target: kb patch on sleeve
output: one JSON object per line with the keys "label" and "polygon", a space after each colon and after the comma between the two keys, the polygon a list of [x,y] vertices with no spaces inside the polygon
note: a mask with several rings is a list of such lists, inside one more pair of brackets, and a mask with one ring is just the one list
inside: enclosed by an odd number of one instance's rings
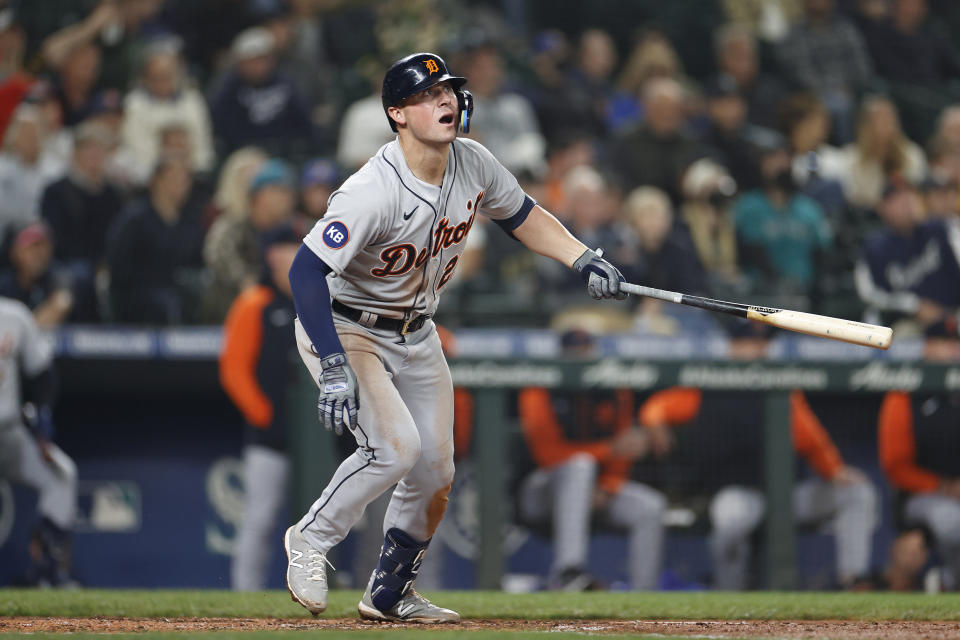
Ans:
{"label": "kb patch on sleeve", "polygon": [[326,245],[333,249],[340,249],[346,244],[349,238],[349,231],[345,225],[339,221],[335,221],[328,224],[323,231],[323,240]]}

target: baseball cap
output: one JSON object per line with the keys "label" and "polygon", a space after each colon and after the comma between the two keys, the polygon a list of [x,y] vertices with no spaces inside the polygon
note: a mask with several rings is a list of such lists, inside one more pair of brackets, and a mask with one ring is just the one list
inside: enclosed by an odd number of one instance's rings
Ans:
{"label": "baseball cap", "polygon": [[41,241],[50,241],[50,232],[46,225],[40,222],[33,222],[27,224],[16,233],[13,242],[13,247],[18,247],[29,246]]}
{"label": "baseball cap", "polygon": [[267,55],[273,53],[275,46],[274,38],[270,31],[263,27],[254,27],[241,32],[235,39],[231,47],[231,54],[234,60],[245,60],[251,58]]}
{"label": "baseball cap", "polygon": [[336,166],[331,160],[324,158],[318,158],[307,163],[303,169],[301,179],[301,187],[304,188],[318,184],[329,185],[334,185],[338,180],[339,176],[339,172]]}
{"label": "baseball cap", "polygon": [[262,165],[250,182],[249,193],[252,195],[261,189],[267,186],[276,185],[294,188],[294,180],[293,173],[285,162],[277,159],[270,159]]}

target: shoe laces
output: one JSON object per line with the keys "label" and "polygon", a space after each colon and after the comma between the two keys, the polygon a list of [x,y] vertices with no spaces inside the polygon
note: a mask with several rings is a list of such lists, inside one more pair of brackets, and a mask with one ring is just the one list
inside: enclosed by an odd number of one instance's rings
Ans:
{"label": "shoe laces", "polygon": [[308,553],[308,562],[306,566],[306,570],[310,575],[305,579],[312,581],[326,583],[326,571],[324,565],[329,565],[331,569],[335,570],[335,568],[325,555],[317,550],[311,549]]}

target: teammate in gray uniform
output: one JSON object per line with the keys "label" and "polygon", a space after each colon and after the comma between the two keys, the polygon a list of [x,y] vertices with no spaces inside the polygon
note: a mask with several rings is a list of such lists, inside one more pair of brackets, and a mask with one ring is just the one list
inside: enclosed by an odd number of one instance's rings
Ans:
{"label": "teammate in gray uniform", "polygon": [[327,605],[326,553],[346,536],[371,501],[396,483],[383,523],[384,539],[379,562],[357,607],[362,618],[378,620],[459,623],[459,613],[429,603],[412,588],[425,552],[444,513],[453,477],[453,388],[432,317],[440,294],[456,268],[468,234],[478,214],[487,217],[532,250],[581,272],[593,298],[623,298],[620,272],[577,239],[522,191],[515,178],[478,142],[457,137],[458,128],[468,131],[473,99],[462,87],[467,79],[451,75],[443,59],[431,53],[415,53],[396,62],[386,73],[382,90],[383,109],[398,138],[384,146],[330,198],[327,212],[305,239],[289,272],[297,312],[296,333],[301,357],[320,387],[319,414],[325,427],[340,433],[346,424],[359,448],[341,464],[325,490],[304,516],[286,531],[284,542],[288,557],[287,584],[293,598],[316,615]]}
{"label": "teammate in gray uniform", "polygon": [[51,405],[53,394],[52,345],[42,337],[31,313],[25,305],[12,299],[0,298],[0,478],[31,487],[39,493],[37,509],[41,520],[32,534],[31,553],[33,564],[29,578],[32,583],[43,586],[71,586],[73,582],[69,575],[70,553],[70,538],[75,518],[77,473],[73,460],[51,441],[52,432]]}

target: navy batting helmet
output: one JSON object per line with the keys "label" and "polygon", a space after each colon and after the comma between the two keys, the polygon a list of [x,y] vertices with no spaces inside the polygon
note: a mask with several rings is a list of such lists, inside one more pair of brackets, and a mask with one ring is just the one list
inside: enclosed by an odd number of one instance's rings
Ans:
{"label": "navy batting helmet", "polygon": [[451,75],[445,62],[441,57],[431,53],[415,53],[396,61],[385,74],[381,95],[384,110],[392,130],[397,131],[397,125],[387,112],[389,107],[399,105],[403,100],[440,82],[449,81],[456,93],[460,112],[460,127],[465,133],[469,131],[469,122],[473,109],[473,99],[470,92],[460,87],[467,82],[466,78]]}

